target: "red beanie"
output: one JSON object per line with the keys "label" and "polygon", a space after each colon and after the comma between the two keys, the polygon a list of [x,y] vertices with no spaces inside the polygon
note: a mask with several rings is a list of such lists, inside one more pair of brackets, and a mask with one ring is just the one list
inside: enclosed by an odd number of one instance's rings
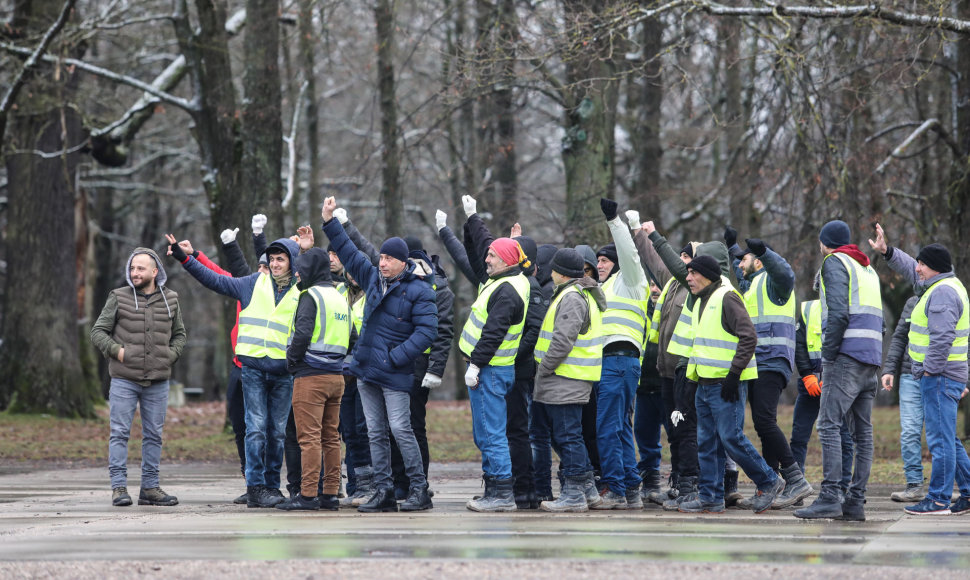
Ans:
{"label": "red beanie", "polygon": [[510,238],[498,238],[491,243],[490,248],[508,265],[512,266],[520,263],[526,258],[518,242]]}

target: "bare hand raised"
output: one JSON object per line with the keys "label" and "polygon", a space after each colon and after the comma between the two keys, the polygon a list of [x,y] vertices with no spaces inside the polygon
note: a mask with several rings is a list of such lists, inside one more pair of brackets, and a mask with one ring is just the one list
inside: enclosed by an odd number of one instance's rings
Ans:
{"label": "bare hand raised", "polygon": [[337,204],[334,196],[330,196],[325,199],[322,208],[321,216],[324,222],[328,222],[332,220],[334,212],[337,207]]}
{"label": "bare hand raised", "polygon": [[872,249],[882,254],[886,254],[888,247],[885,237],[884,231],[880,224],[875,224],[876,234],[876,240],[869,239],[868,241]]}

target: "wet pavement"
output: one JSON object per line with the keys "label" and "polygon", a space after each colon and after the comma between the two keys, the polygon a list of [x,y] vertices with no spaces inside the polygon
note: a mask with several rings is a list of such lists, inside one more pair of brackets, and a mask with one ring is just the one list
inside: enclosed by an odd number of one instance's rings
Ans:
{"label": "wet pavement", "polygon": [[[163,465],[163,488],[181,499],[175,508],[140,506],[112,508],[105,468],[18,472],[15,466],[6,466],[0,476],[0,576],[83,576],[96,573],[89,563],[99,562],[98,574],[110,575],[111,563],[138,560],[190,562],[188,577],[208,576],[214,569],[205,567],[205,561],[222,562],[233,576],[233,562],[270,560],[333,561],[333,574],[367,570],[361,563],[380,559],[392,578],[405,575],[398,563],[408,560],[407,573],[425,569],[430,576],[461,574],[457,562],[484,560],[500,567],[491,576],[541,577],[559,569],[549,563],[593,561],[638,575],[650,566],[685,565],[692,575],[727,568],[741,577],[777,576],[780,566],[788,575],[852,569],[855,577],[865,570],[879,577],[970,578],[970,516],[903,516],[902,505],[888,500],[890,489],[878,486],[870,490],[866,523],[808,522],[795,519],[789,509],[760,515],[733,509],[722,515],[690,515],[656,509],[552,515],[529,510],[510,514],[478,514],[466,510],[463,503],[482,488],[475,464],[432,464],[435,510],[421,513],[363,514],[345,508],[338,512],[286,512],[233,505],[230,500],[244,490],[244,482],[232,465]],[[530,563],[538,568],[517,571],[511,561]],[[340,562],[358,564],[340,572]],[[569,566],[556,576],[572,577]],[[137,479],[128,486],[137,498]]]}

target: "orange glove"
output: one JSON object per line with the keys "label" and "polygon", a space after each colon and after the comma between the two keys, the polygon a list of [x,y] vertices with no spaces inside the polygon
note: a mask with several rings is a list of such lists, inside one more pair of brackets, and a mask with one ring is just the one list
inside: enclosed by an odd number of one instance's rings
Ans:
{"label": "orange glove", "polygon": [[821,385],[816,375],[812,374],[802,378],[802,381],[809,395],[813,397],[819,397],[821,394]]}

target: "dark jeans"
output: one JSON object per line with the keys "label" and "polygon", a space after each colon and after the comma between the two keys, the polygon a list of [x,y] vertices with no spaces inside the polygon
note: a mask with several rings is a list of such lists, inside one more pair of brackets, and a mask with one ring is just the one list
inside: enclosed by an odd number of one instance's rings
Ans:
{"label": "dark jeans", "polygon": [[515,479],[514,486],[514,495],[523,495],[535,491],[532,450],[530,439],[530,424],[529,419],[533,379],[515,379],[512,388],[506,396],[507,423],[506,429],[512,466],[512,474]]}
{"label": "dark jeans", "polygon": [[661,426],[668,430],[668,438],[670,429],[669,420],[669,413],[665,413],[665,409],[660,390],[650,392],[638,392],[636,396],[634,420],[634,432],[640,459],[637,465],[638,474],[647,471],[659,471],[661,462]]}
{"label": "dark jeans", "polygon": [[233,430],[237,452],[240,462],[241,472],[245,475],[245,437],[246,433],[244,400],[243,395],[241,377],[241,368],[232,363],[230,370],[226,393],[227,403],[227,414]]}
{"label": "dark jeans", "polygon": [[[800,380],[798,386],[799,393],[794,406],[792,432],[790,446],[792,454],[801,469],[804,473],[808,444],[819,412],[820,402],[820,397],[813,397],[808,394]],[[846,422],[843,422],[841,429],[843,474],[840,486],[844,493],[848,488],[851,476],[854,453],[854,446],[850,429]]]}
{"label": "dark jeans", "polygon": [[589,459],[593,469],[597,475],[601,474],[601,466],[596,432],[597,402],[599,390],[599,383],[593,383],[590,400],[587,404],[583,405],[582,420],[582,435]]}
{"label": "dark jeans", "polygon": [[789,467],[795,462],[787,439],[777,423],[777,409],[780,395],[788,384],[781,372],[759,372],[758,378],[748,382],[748,398],[751,410],[753,423],[762,445],[762,455],[765,461],[773,470],[778,471],[780,467]]}
{"label": "dark jeans", "polygon": [[844,478],[840,432],[842,425],[847,422],[852,430],[855,447],[855,462],[851,481],[846,496],[853,499],[864,499],[871,469],[873,454],[873,436],[871,420],[872,406],[879,382],[878,367],[861,363],[844,354],[839,354],[834,361],[823,362],[824,386],[822,390],[817,428],[818,436],[822,449],[823,477],[821,494],[838,496],[841,482]]}
{"label": "dark jeans", "polygon": [[[430,394],[430,389],[421,386],[428,364],[427,355],[422,355],[415,362],[415,371],[414,380],[410,394],[410,413],[412,429],[421,454],[423,472],[427,480],[430,457],[427,438],[426,419],[426,407]],[[406,475],[403,459],[392,435],[391,460],[394,484],[395,488],[402,490],[406,492],[410,489],[410,483]]]}
{"label": "dark jeans", "polygon": [[671,412],[675,409],[680,411],[684,417],[672,431],[670,444],[672,449],[677,448],[677,462],[672,468],[682,476],[692,477],[698,475],[698,431],[697,414],[695,406],[696,384],[686,380],[686,367],[677,369],[670,400]]}
{"label": "dark jeans", "polygon": [[553,442],[557,449],[560,456],[560,466],[564,476],[569,477],[580,477],[591,469],[587,452],[582,437],[581,423],[582,417],[582,405],[575,404],[557,405],[549,405],[541,403],[533,403],[534,411],[541,415],[551,428]]}
{"label": "dark jeans", "polygon": [[[553,442],[552,437],[552,429],[549,418],[545,412],[545,405],[541,406],[533,402],[531,409],[529,421],[529,437],[532,449],[534,487],[538,496],[552,497],[551,480],[551,458]],[[580,433],[583,427],[580,425]]]}
{"label": "dark jeans", "polygon": [[356,489],[356,478],[354,470],[360,467],[371,466],[371,461],[366,422],[357,386],[357,378],[349,375],[344,375],[345,387],[341,402],[339,431],[346,447],[345,462],[348,474],[347,489],[347,494],[352,495]]}

